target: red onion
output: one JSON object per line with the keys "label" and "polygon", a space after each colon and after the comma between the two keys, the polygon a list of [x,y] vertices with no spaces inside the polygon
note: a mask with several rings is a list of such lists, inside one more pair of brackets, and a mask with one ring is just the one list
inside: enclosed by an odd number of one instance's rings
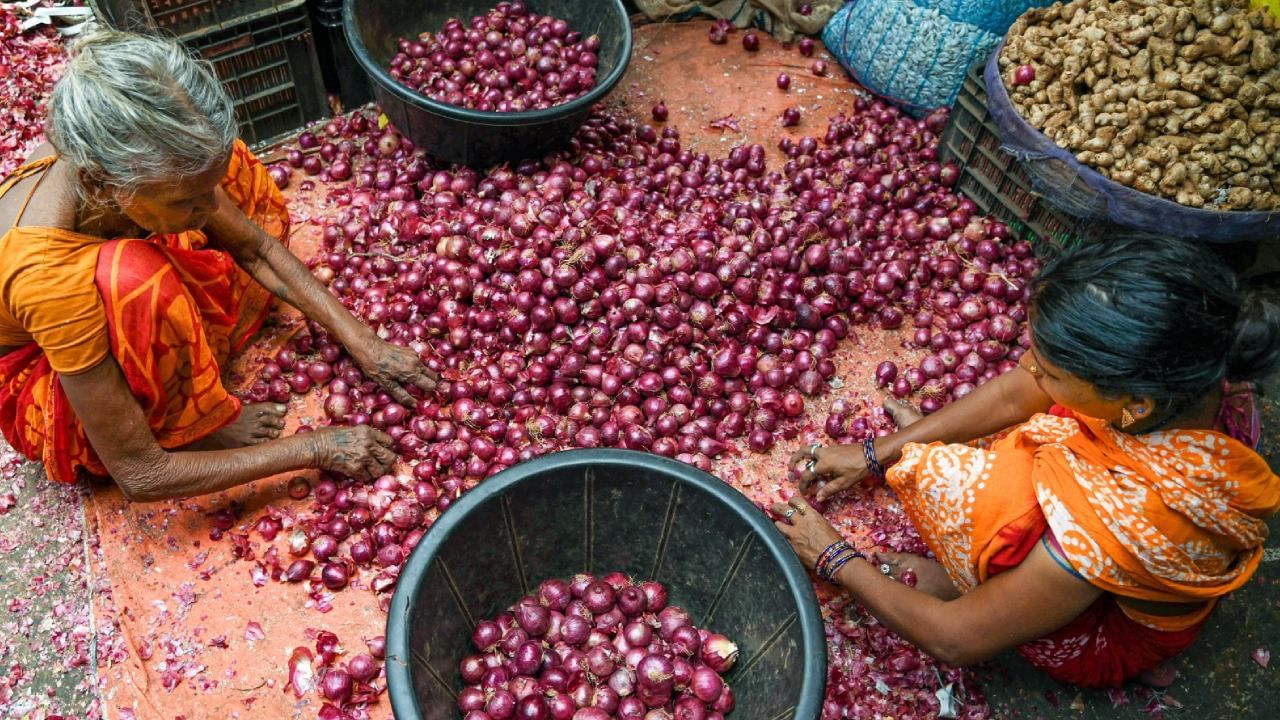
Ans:
{"label": "red onion", "polygon": [[592,629],[592,622],[580,616],[570,615],[565,617],[561,627],[561,638],[567,643],[572,646],[580,646],[586,642]]}
{"label": "red onion", "polygon": [[677,629],[691,624],[691,618],[687,612],[676,606],[667,606],[658,613],[659,628],[658,633],[661,638],[666,641],[671,641]]}
{"label": "red onion", "polygon": [[387,520],[396,527],[405,530],[421,526],[423,519],[423,513],[421,508],[416,502],[409,500],[395,500],[387,509]]}
{"label": "red onion", "polygon": [[517,650],[513,658],[517,672],[527,676],[537,671],[542,664],[544,656],[542,646],[534,642],[524,642]]}
{"label": "red onion", "polygon": [[[690,660],[681,656],[677,655],[672,657],[673,675],[673,689],[679,692],[687,689],[692,679],[694,667]],[[698,630],[700,635],[704,633],[704,630]]]}
{"label": "red onion", "polygon": [[551,716],[550,708],[546,700],[536,695],[530,695],[518,700],[515,716],[518,720],[548,720]]}
{"label": "red onion", "polygon": [[599,581],[589,586],[583,594],[582,599],[593,613],[603,613],[612,609],[616,599],[616,594],[613,588],[606,583]]}
{"label": "red onion", "polygon": [[676,701],[673,717],[677,720],[705,720],[707,711],[705,703],[694,697],[685,696],[680,698]]}
{"label": "red onion", "polygon": [[791,77],[786,73],[781,73],[777,76],[776,83],[778,88],[784,91],[788,90],[791,84]]}
{"label": "red onion", "polygon": [[747,31],[742,38],[742,44],[744,49],[750,52],[754,52],[759,50],[760,44],[759,38],[756,32],[752,31]]}
{"label": "red onion", "polygon": [[632,670],[624,667],[621,667],[614,670],[608,680],[608,685],[618,697],[625,698],[633,694],[635,690],[635,675]]}
{"label": "red onion", "polygon": [[482,655],[469,655],[462,660],[459,667],[459,671],[463,681],[469,684],[475,684],[480,682],[488,668]]}
{"label": "red onion", "polygon": [[519,604],[514,612],[518,623],[531,637],[540,637],[547,633],[550,623],[550,613],[546,608],[536,604]]}
{"label": "red onion", "polygon": [[697,630],[691,625],[685,625],[676,628],[672,633],[670,640],[670,650],[677,655],[689,657],[696,656],[701,648],[701,639]]}
{"label": "red onion", "polygon": [[649,654],[642,658],[636,669],[637,679],[637,693],[648,706],[653,707],[665,705],[672,691],[673,666],[670,659],[664,656],[655,654]]}
{"label": "red onion", "polygon": [[516,705],[516,701],[513,695],[505,690],[497,689],[490,695],[485,707],[485,711],[494,720],[506,720],[515,714]]}
{"label": "red onion", "polygon": [[331,667],[322,678],[322,692],[327,699],[339,704],[344,703],[350,698],[352,690],[352,678],[346,671]]}
{"label": "red onion", "polygon": [[562,694],[551,695],[548,703],[550,715],[554,720],[569,720],[574,717],[577,708],[572,699],[568,695]]}
{"label": "red onion", "polygon": [[380,663],[370,655],[361,653],[354,656],[347,662],[347,671],[353,679],[362,682],[367,682],[377,676],[380,669]]}
{"label": "red onion", "polygon": [[632,697],[623,697],[620,701],[616,716],[620,720],[642,720],[645,716],[648,709],[638,698]]}
{"label": "red onion", "polygon": [[622,636],[630,646],[637,647],[647,646],[653,640],[653,629],[648,623],[640,621],[633,621],[624,627]]}
{"label": "red onion", "polygon": [[731,687],[726,683],[720,695],[711,705],[711,709],[717,713],[726,714],[731,713],[735,706],[735,698]]}
{"label": "red onion", "polygon": [[287,489],[287,493],[291,498],[299,500],[304,499],[311,493],[311,484],[305,477],[295,476],[288,481]]}
{"label": "red onion", "polygon": [[738,655],[738,647],[724,635],[713,633],[707,637],[702,646],[700,656],[703,663],[712,670],[721,674],[728,672],[736,662]]}
{"label": "red onion", "polygon": [[342,565],[334,563],[327,563],[322,567],[321,574],[321,580],[326,587],[331,590],[337,590],[345,587],[348,581],[349,575],[347,568]]}
{"label": "red onion", "polygon": [[465,713],[478,712],[483,710],[486,700],[484,692],[477,688],[467,687],[458,692],[457,702],[458,708]]}
{"label": "red onion", "polygon": [[875,372],[875,378],[877,385],[884,386],[888,386],[897,378],[898,372],[897,365],[889,361],[884,361],[877,366]]}
{"label": "red onion", "polygon": [[1036,76],[1036,71],[1034,67],[1029,65],[1021,65],[1016,68],[1014,74],[1014,84],[1019,85],[1028,85],[1034,81]]}
{"label": "red onion", "polygon": [[662,584],[652,581],[646,581],[639,585],[646,597],[646,610],[650,613],[660,613],[667,605],[668,596],[665,588]]}
{"label": "red onion", "polygon": [[647,603],[647,598],[643,589],[637,586],[629,586],[622,589],[617,596],[617,605],[619,610],[628,617],[633,617],[640,614],[645,611]]}
{"label": "red onion", "polygon": [[481,621],[476,625],[472,635],[472,642],[475,647],[483,652],[491,651],[495,647],[502,638],[502,631],[497,624],[491,621]]}
{"label": "red onion", "polygon": [[286,569],[284,573],[284,577],[287,582],[296,583],[310,578],[311,574],[314,569],[315,565],[314,561],[303,559],[299,559],[292,562]]}
{"label": "red onion", "polygon": [[714,703],[720,696],[724,687],[723,678],[715,671],[706,666],[695,668],[689,687],[692,694],[699,700],[705,703]]}
{"label": "red onion", "polygon": [[587,651],[586,656],[588,668],[592,674],[598,677],[604,677],[610,675],[613,671],[615,666],[614,661],[613,652],[610,645],[606,644],[602,644],[594,647]]}

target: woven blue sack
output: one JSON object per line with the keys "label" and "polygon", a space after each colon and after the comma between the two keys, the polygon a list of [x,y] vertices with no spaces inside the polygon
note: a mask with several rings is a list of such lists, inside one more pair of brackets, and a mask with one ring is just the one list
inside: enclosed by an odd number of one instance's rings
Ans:
{"label": "woven blue sack", "polygon": [[1052,4],[1053,0],[916,0],[916,5],[922,8],[935,10],[953,20],[969,24],[996,34],[1003,35],[1018,17],[1030,8],[1046,6]]}
{"label": "woven blue sack", "polygon": [[891,100],[918,116],[953,103],[963,83],[966,72],[973,63],[988,54],[1001,41],[1001,36],[967,23],[954,21],[936,10],[921,7],[910,0],[859,0],[842,7],[825,26],[822,37],[828,51],[867,89]]}
{"label": "woven blue sack", "polygon": [[990,116],[999,133],[1002,150],[1015,158],[1037,192],[1055,208],[1083,219],[1102,220],[1148,232],[1165,232],[1209,242],[1228,243],[1251,241],[1274,241],[1280,239],[1280,212],[1252,211],[1220,211],[1190,207],[1125,186],[1110,179],[1084,164],[1025,120],[1010,99],[999,69],[1001,44],[989,58],[984,75]]}

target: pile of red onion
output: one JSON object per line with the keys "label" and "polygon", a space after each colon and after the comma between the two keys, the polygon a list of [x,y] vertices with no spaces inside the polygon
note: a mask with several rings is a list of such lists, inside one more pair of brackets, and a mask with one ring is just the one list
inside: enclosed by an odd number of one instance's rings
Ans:
{"label": "pile of red onion", "polygon": [[552,579],[542,582],[535,595],[524,597],[505,614],[477,623],[471,639],[477,653],[463,658],[458,669],[466,686],[458,695],[457,704],[467,720],[720,720],[734,708],[734,694],[722,676],[732,668],[738,656],[737,646],[724,636],[693,627],[687,611],[667,604],[667,588],[653,580],[635,584],[619,572],[599,578],[583,573],[568,581]]}
{"label": "pile of red onion", "polygon": [[424,32],[415,39],[401,38],[388,70],[391,76],[401,83],[442,103],[485,111],[514,112],[548,108],[575,99],[595,87],[600,39],[596,34],[585,38],[562,19],[531,13],[522,1],[499,3],[496,8],[469,20],[450,19],[439,32]]}
{"label": "pile of red onion", "polygon": [[1010,367],[1025,347],[1026,281],[1036,267],[1028,245],[1003,243],[1004,225],[974,217],[972,203],[951,193],[956,168],[934,161],[939,115],[917,123],[886,106],[858,99],[853,117],[836,116],[822,141],[784,138],[780,147],[791,158],[779,172],[765,172],[763,147],[741,146],[717,160],[681,148],[678,132],[596,115],[587,122],[567,157],[497,169],[485,177],[469,169],[438,170],[407,141],[360,115],[333,122],[312,158],[330,163],[317,174],[352,173],[354,187],[338,190],[334,199],[350,204],[324,232],[325,250],[314,269],[348,307],[392,342],[412,347],[446,379],[439,395],[403,408],[365,379],[330,339],[318,334],[266,367],[254,396],[279,400],[319,383],[328,386],[326,409],[332,422],[375,425],[393,435],[405,460],[428,464],[417,477],[475,481],[516,462],[565,447],[612,446],[651,451],[710,469],[711,461],[737,445],[764,452],[805,412],[805,395],[823,395],[836,370],[832,354],[853,323],[896,329],[912,319],[912,344],[937,352],[900,375],[887,365],[880,381],[901,398],[918,392],[926,413]]}
{"label": "pile of red onion", "polygon": [[4,178],[20,165],[43,139],[44,103],[50,95],[66,61],[66,53],[56,29],[47,25],[25,32],[21,28],[22,20],[12,9],[0,7],[0,68],[4,68],[4,76],[0,84],[0,107],[5,108],[6,120],[0,127],[0,178]]}
{"label": "pile of red onion", "polygon": [[[706,468],[728,453],[765,450],[799,432],[808,397],[825,395],[835,377],[834,352],[856,327],[911,328],[904,346],[922,361],[878,368],[879,384],[931,411],[1011,367],[1025,348],[1026,285],[1037,268],[1028,245],[1010,242],[1003,224],[976,216],[974,204],[953,192],[957,168],[937,162],[936,145],[945,115],[915,121],[882,102],[857,97],[848,114],[832,118],[823,136],[780,140],[786,162],[770,170],[761,145],[741,145],[716,158],[682,147],[678,129],[634,122],[596,111],[563,154],[488,171],[442,167],[367,112],[338,118],[299,139],[286,164],[333,186],[327,198],[339,207],[311,269],[343,303],[387,341],[412,348],[443,378],[438,393],[402,407],[362,374],[343,349],[314,325],[264,368],[249,398],[287,400],[291,393],[323,388],[328,423],[374,425],[389,432],[409,470],[367,485],[326,477],[313,487],[313,510],[285,529],[293,559],[267,575],[306,584],[317,607],[355,578],[388,600],[403,562],[433,518],[476,482],[517,462],[568,447],[621,447],[654,452]],[[845,442],[892,431],[883,413],[836,402],[825,426],[831,436]]]}

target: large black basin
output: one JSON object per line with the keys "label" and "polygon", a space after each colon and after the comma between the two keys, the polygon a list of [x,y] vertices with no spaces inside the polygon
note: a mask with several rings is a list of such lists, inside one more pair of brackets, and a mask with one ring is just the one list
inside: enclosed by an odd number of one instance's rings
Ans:
{"label": "large black basin", "polygon": [[495,475],[465,495],[436,521],[403,568],[388,617],[386,671],[394,715],[399,720],[457,720],[455,694],[462,686],[457,663],[470,650],[470,634],[475,621],[497,614],[549,577],[567,578],[579,572],[621,571],[637,579],[656,579],[668,585],[671,602],[688,609],[696,624],[725,633],[740,645],[740,660],[727,677],[737,697],[731,720],[817,719],[820,714],[826,674],[826,652],[820,616],[810,580],[787,543],[763,514],[732,487],[690,466],[655,455],[623,450],[570,450],[523,463]]}
{"label": "large black basin", "polygon": [[596,33],[601,39],[596,86],[590,92],[567,103],[547,109],[515,113],[483,112],[434,101],[396,82],[386,70],[396,50],[398,38],[440,29],[449,18],[469,19],[494,7],[498,0],[345,0],[343,10],[344,32],[357,62],[370,77],[374,98],[393,125],[417,145],[442,160],[481,167],[543,155],[567,142],[588,114],[592,106],[606,96],[621,77],[630,58],[632,46],[631,25],[621,0],[530,0],[526,3],[533,11],[566,19],[572,28],[588,36]]}

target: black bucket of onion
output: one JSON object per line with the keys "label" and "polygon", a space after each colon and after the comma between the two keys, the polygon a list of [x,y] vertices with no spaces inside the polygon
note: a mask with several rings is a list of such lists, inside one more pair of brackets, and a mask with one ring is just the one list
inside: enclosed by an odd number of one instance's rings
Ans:
{"label": "black bucket of onion", "polygon": [[472,652],[474,623],[502,612],[546,579],[618,571],[638,580],[655,580],[667,586],[670,604],[685,608],[696,626],[713,628],[736,641],[740,656],[724,680],[732,685],[736,701],[731,720],[814,719],[820,717],[826,673],[826,650],[821,619],[810,579],[781,534],[758,508],[727,484],[691,466],[656,455],[626,450],[568,450],[516,465],[489,478],[458,500],[432,525],[403,568],[390,609],[386,633],[388,688],[396,720],[457,720],[457,695],[464,685],[458,669],[461,660]]}
{"label": "black bucket of onion", "polygon": [[451,18],[467,22],[494,9],[498,0],[345,0],[343,10],[344,32],[358,64],[371,79],[374,99],[397,130],[438,159],[478,167],[542,156],[567,142],[597,102],[601,101],[621,79],[632,53],[632,28],[622,0],[532,0],[524,3],[530,11],[566,21],[569,28],[585,37],[597,36],[594,86],[589,91],[566,102],[546,108],[507,112],[477,110],[431,98],[394,79],[388,69],[402,39],[416,37],[420,32],[439,32]]}

